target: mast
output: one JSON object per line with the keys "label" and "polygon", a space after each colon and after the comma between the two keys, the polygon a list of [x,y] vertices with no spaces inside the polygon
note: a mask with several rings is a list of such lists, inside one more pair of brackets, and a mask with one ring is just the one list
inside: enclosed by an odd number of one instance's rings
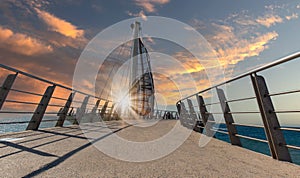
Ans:
{"label": "mast", "polygon": [[131,87],[134,83],[137,77],[138,62],[138,58],[139,50],[138,52],[139,46],[139,36],[141,28],[141,23],[136,21],[135,23],[130,26],[133,28],[133,47],[131,55],[132,53],[131,59],[132,57],[131,64],[131,71],[130,85]]}
{"label": "mast", "polygon": [[129,83],[130,89],[129,93],[130,95],[131,108],[140,116],[144,116],[148,114],[153,111],[154,105],[154,87],[149,57],[147,50],[141,40],[140,37],[141,23],[137,21],[131,25],[133,31],[133,44],[131,54],[131,58],[130,79]]}
{"label": "mast", "polygon": [[138,108],[137,93],[136,89],[134,86],[136,82],[138,75],[137,77],[138,71],[138,67],[139,49],[139,36],[141,28],[141,26],[140,22],[135,21],[135,23],[130,25],[133,30],[133,46],[131,56],[131,63],[130,78],[130,82],[129,84],[130,88],[130,92],[131,108],[132,106],[135,110],[136,109]]}

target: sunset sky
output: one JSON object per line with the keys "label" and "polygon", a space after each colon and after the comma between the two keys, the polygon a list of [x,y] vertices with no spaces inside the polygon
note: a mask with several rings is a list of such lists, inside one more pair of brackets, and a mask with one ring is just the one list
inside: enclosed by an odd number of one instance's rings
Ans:
{"label": "sunset sky", "polygon": [[[212,0],[208,1],[200,0],[189,1],[169,0],[113,0],[107,1],[85,0],[2,0],[0,4],[0,55],[1,63],[66,85],[71,86],[74,69],[81,52],[93,37],[104,29],[122,20],[134,17],[141,17],[146,21],[148,16],[161,16],[175,19],[190,25],[203,35],[215,51],[225,71],[225,77],[230,78],[261,65],[268,63],[274,60],[300,50],[300,2],[294,0],[254,1],[244,0],[236,1],[232,0],[222,1]],[[298,70],[299,62],[294,62],[264,73],[270,85],[270,90],[275,92],[290,89],[300,89],[300,84]],[[192,60],[181,51],[175,51],[172,56],[180,58],[193,76],[198,76],[198,89],[205,89],[209,84],[203,75],[203,68],[190,65]],[[278,107],[290,105],[295,109],[300,107],[299,103],[289,101],[289,99],[285,99],[282,105],[278,104]],[[179,99],[172,88],[161,93],[169,96],[172,100]],[[241,91],[236,88],[227,94],[238,99],[241,95]],[[39,88],[39,85],[29,83],[21,85],[24,88]],[[2,82],[7,73],[1,71],[0,76]],[[156,88],[166,89],[166,83],[162,83]],[[151,47],[151,44],[145,41],[145,45]],[[243,82],[249,85],[249,80]],[[186,74],[177,74],[182,77]],[[176,68],[172,71],[176,74]],[[282,70],[288,68],[290,70]]]}

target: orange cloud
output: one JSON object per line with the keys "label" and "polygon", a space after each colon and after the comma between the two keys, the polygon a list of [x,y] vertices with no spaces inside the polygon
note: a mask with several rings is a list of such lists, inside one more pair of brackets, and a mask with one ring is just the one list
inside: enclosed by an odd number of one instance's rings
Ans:
{"label": "orange cloud", "polygon": [[206,38],[210,43],[214,49],[219,59],[220,64],[225,68],[231,70],[227,67],[233,66],[239,62],[244,60],[247,58],[257,56],[266,49],[268,48],[267,44],[278,37],[278,35],[275,31],[271,32],[267,32],[263,34],[256,32],[252,29],[248,27],[240,28],[235,28],[229,25],[220,24],[212,23],[212,33],[206,36]]}
{"label": "orange cloud", "polygon": [[[165,97],[164,99],[168,105],[174,105],[176,101],[180,100],[182,98],[190,95],[196,92],[204,89],[209,87],[210,83],[207,77],[195,77],[193,76],[204,76],[199,72],[194,72],[196,73],[191,73],[192,77],[194,77],[194,79],[195,80],[188,80],[187,81],[186,76],[182,75],[172,76],[168,76],[156,73],[154,73],[155,91],[155,92],[160,94],[160,95]],[[195,89],[190,87],[195,86]],[[157,103],[160,104],[162,103]]]}
{"label": "orange cloud", "polygon": [[[212,23],[210,33],[206,38],[215,50],[215,51],[208,52],[211,54],[198,54],[201,56],[205,56],[212,61],[218,60],[219,62],[212,63],[207,65],[201,64],[197,58],[190,54],[184,51],[178,52],[172,56],[180,61],[185,70],[180,69],[169,66],[170,68],[165,69],[167,73],[176,78],[177,81],[182,81],[181,86],[183,96],[192,94],[193,93],[190,89],[194,84],[189,81],[185,80],[190,74],[192,76],[196,85],[197,92],[210,86],[210,82],[205,74],[205,66],[221,65],[225,70],[224,77],[220,79],[220,74],[223,74],[222,71],[216,71],[217,73],[209,76],[213,77],[214,83],[223,82],[219,80],[229,79],[233,71],[232,68],[238,63],[245,60],[250,57],[259,56],[264,50],[268,48],[268,45],[271,41],[276,39],[279,35],[274,31],[261,34],[246,28],[236,28],[227,24]],[[175,89],[170,82],[166,82],[166,78],[161,80],[165,82],[156,82],[156,89],[163,93],[167,96],[172,98],[173,101],[178,99],[178,95],[174,94]],[[244,34],[246,30],[248,32],[248,36]],[[213,56],[216,54],[217,58]],[[198,43],[193,41],[192,43]]]}
{"label": "orange cloud", "polygon": [[245,39],[241,39],[233,46],[222,48],[218,48],[217,51],[221,64],[222,65],[226,67],[231,64],[236,64],[241,61],[245,60],[245,58],[250,57],[257,56],[263,51],[269,47],[265,46],[272,40],[276,39],[279,35],[275,32],[269,32],[267,33],[259,36],[255,38],[249,40]]}
{"label": "orange cloud", "polygon": [[282,5],[274,4],[269,4],[271,5],[267,5],[266,4],[265,9],[275,11],[273,10],[280,9],[287,8],[287,4],[280,4]]}
{"label": "orange cloud", "polygon": [[212,23],[212,27],[216,29],[217,33],[212,34],[210,37],[212,40],[212,41],[216,40],[216,42],[220,44],[224,44],[229,42],[233,42],[232,44],[234,44],[233,39],[234,40],[236,38],[234,32],[234,28],[232,26],[216,24],[217,23]]}
{"label": "orange cloud", "polygon": [[53,50],[52,46],[48,45],[46,45],[42,42],[39,40],[24,34],[20,33],[16,33],[11,30],[7,28],[4,28],[0,26],[0,48],[4,48],[7,50],[21,54],[30,56],[33,55],[37,55],[52,52]]}
{"label": "orange cloud", "polygon": [[37,9],[35,9],[40,19],[41,18],[50,28],[50,30],[57,32],[63,35],[74,39],[79,38],[83,38],[84,36],[84,30],[80,30],[75,26],[69,22],[68,22],[53,15],[45,11],[42,11],[36,8]]}
{"label": "orange cloud", "polygon": [[297,13],[293,13],[292,15],[284,17],[288,20],[297,19],[298,18],[298,14]]}
{"label": "orange cloud", "polygon": [[[181,52],[176,52],[174,56],[173,54],[173,57],[181,61],[182,63],[182,67],[186,68],[184,69],[186,70],[176,70],[176,68],[174,72],[174,69],[168,69],[166,70],[170,70],[170,73],[177,74],[184,74],[196,72],[200,72],[200,71],[204,70],[204,66],[202,65],[201,64],[199,60],[190,54],[185,52],[179,51]],[[173,70],[173,73],[172,71]]]}
{"label": "orange cloud", "polygon": [[127,11],[127,14],[130,16],[136,17],[140,17],[144,20],[147,20],[147,16],[145,14],[143,10],[138,13],[135,13],[137,14]]}
{"label": "orange cloud", "polygon": [[280,6],[275,6],[272,5],[264,7],[268,10],[266,12],[263,16],[259,16],[255,17],[251,15],[248,14],[247,11],[242,11],[241,13],[231,14],[227,19],[238,25],[244,26],[248,26],[248,28],[251,28],[251,26],[255,26],[256,28],[261,26],[268,27],[268,28],[277,24],[282,23],[286,20],[290,20],[299,18],[297,13],[292,13],[288,11],[288,14],[290,14],[290,15],[286,15],[277,9],[283,9],[288,7]]}
{"label": "orange cloud", "polygon": [[166,4],[170,2],[170,0],[135,0],[136,5],[137,5],[143,8],[148,12],[156,12],[156,10],[155,6],[158,5],[162,5]]}
{"label": "orange cloud", "polygon": [[[165,100],[167,104],[171,104],[171,105],[182,97],[180,95],[178,86],[171,80],[166,76],[158,74],[154,74],[155,84],[155,92],[160,94],[160,95],[165,97],[164,100]],[[161,104],[159,98],[156,98],[158,104]]]}
{"label": "orange cloud", "polygon": [[268,14],[262,17],[257,18],[256,21],[257,23],[267,27],[269,27],[277,23],[282,23],[283,21],[283,20],[280,16],[271,14]]}

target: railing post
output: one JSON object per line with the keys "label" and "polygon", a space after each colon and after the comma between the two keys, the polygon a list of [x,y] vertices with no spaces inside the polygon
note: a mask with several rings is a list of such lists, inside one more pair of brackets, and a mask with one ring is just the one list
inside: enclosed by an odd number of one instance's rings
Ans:
{"label": "railing post", "polygon": [[150,114],[148,115],[148,119],[151,119],[155,117],[154,114],[155,111],[154,108],[152,108]]}
{"label": "railing post", "polygon": [[86,107],[90,96],[89,95],[85,97],[79,110],[79,111],[76,112],[76,118],[73,123],[74,124],[78,125],[79,123],[80,125],[80,122],[85,113]]}
{"label": "railing post", "polygon": [[173,118],[173,112],[171,111],[170,110],[167,114],[167,118],[172,120]]}
{"label": "railing post", "polygon": [[161,112],[160,119],[164,119],[165,113],[165,111],[163,109]]}
{"label": "railing post", "polygon": [[169,111],[165,111],[165,116],[164,116],[166,120],[169,120],[170,118],[170,112]]}
{"label": "railing post", "polygon": [[111,120],[114,108],[115,104],[112,104],[108,117],[108,120]]}
{"label": "railing post", "polygon": [[261,115],[263,122],[266,135],[266,136],[268,140],[270,151],[273,158],[278,160],[291,162],[291,158],[287,147],[285,146],[286,144],[283,133],[280,129],[280,125],[276,114],[274,111],[275,111],[271,98],[269,95],[269,93],[265,79],[261,76],[254,74],[255,75],[251,75],[251,78],[253,86],[256,96]]}
{"label": "railing post", "polygon": [[241,142],[239,137],[236,136],[237,132],[235,125],[233,125],[234,121],[233,117],[231,113],[229,105],[228,105],[224,91],[222,89],[216,88],[218,97],[220,101],[221,106],[224,117],[228,132],[230,140],[232,145],[242,146]]}
{"label": "railing post", "polygon": [[40,124],[47,108],[49,102],[51,98],[55,88],[55,85],[51,86],[48,86],[44,94],[41,99],[39,104],[36,109],[26,129],[27,130],[38,130]]}
{"label": "railing post", "polygon": [[170,116],[172,120],[177,118],[174,117],[176,117],[175,114],[175,112],[170,112]]}
{"label": "railing post", "polygon": [[165,119],[170,119],[170,115],[169,111],[165,111]]}
{"label": "railing post", "polygon": [[204,130],[201,127],[203,126],[203,122],[202,124],[200,120],[199,120],[196,112],[191,99],[187,99],[188,104],[190,112],[190,116],[192,120],[193,128],[194,131],[202,133],[201,132]]}
{"label": "railing post", "polygon": [[178,112],[175,112],[175,117],[174,117],[177,121],[179,119]]}
{"label": "railing post", "polygon": [[159,110],[158,119],[161,119],[161,116],[162,110]]}
{"label": "railing post", "polygon": [[187,127],[188,126],[187,121],[188,112],[186,108],[184,103],[182,101],[180,104],[180,112],[181,110],[180,116],[179,114],[181,124],[185,127]]}
{"label": "railing post", "polygon": [[106,101],[101,110],[100,116],[101,116],[103,120],[104,118],[104,116],[109,102],[107,101]]}
{"label": "railing post", "polygon": [[166,117],[167,111],[164,111],[163,114],[162,119],[166,119]]}
{"label": "railing post", "polygon": [[152,119],[156,119],[156,110],[153,110],[153,114],[151,118]]}
{"label": "railing post", "polygon": [[96,112],[99,106],[101,100],[99,100],[101,99],[97,100],[95,105],[92,110],[91,113],[96,114]]}
{"label": "railing post", "polygon": [[180,116],[181,111],[181,107],[180,102],[177,102],[176,104],[177,112]]}
{"label": "railing post", "polygon": [[71,116],[75,115],[74,114],[73,111],[74,113],[74,107],[71,107],[71,110],[70,110],[68,115]]}
{"label": "railing post", "polygon": [[76,93],[73,93],[71,92],[66,102],[64,107],[61,111],[61,113],[59,113],[59,118],[55,126],[56,127],[62,127],[66,118],[67,115],[72,102],[73,98],[75,94]]}
{"label": "railing post", "polygon": [[[194,119],[192,117],[190,109],[189,112],[186,108],[185,104],[183,102],[181,103],[182,109],[182,111],[185,117],[184,116],[184,121],[186,125],[186,127],[190,129],[194,129],[195,125],[196,120],[195,122]],[[188,104],[189,106],[189,99],[187,99]]]}
{"label": "railing post", "polygon": [[114,116],[115,120],[119,120],[120,119],[116,110],[113,112],[113,118]]}
{"label": "railing post", "polygon": [[191,100],[192,99],[187,99],[188,107],[189,105],[190,116],[192,120],[192,124],[194,125],[195,128],[198,118],[197,120],[197,115],[193,106],[193,104]]}
{"label": "railing post", "polygon": [[5,101],[12,86],[18,74],[18,73],[14,74],[9,74],[3,84],[0,90],[0,111]]}
{"label": "railing post", "polygon": [[162,115],[162,112],[164,111],[160,110],[159,112],[158,119],[161,119]]}
{"label": "railing post", "polygon": [[156,119],[159,119],[160,114],[160,110],[157,110],[156,113]]}
{"label": "railing post", "polygon": [[199,107],[200,112],[204,127],[205,127],[206,135],[210,137],[211,137],[215,134],[214,133],[212,129],[214,124],[215,124],[214,121],[215,121],[213,115],[214,114],[208,113],[204,100],[202,96],[197,94],[196,97]]}
{"label": "railing post", "polygon": [[159,115],[159,110],[156,110],[155,119],[158,119]]}

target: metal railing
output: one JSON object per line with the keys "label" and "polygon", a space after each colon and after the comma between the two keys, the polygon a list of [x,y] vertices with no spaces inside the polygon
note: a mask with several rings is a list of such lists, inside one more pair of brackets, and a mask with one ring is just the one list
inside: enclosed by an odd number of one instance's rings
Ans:
{"label": "metal railing", "polygon": [[[54,126],[63,126],[66,119],[74,124],[78,124],[82,118],[84,114],[88,113],[92,113],[96,115],[100,115],[107,118],[112,119],[113,111],[114,110],[113,105],[109,106],[112,101],[95,96],[82,91],[76,90],[64,85],[53,82],[48,80],[28,73],[2,64],[0,64],[0,68],[7,71],[9,73],[0,88],[0,114],[32,114],[30,121],[14,121],[0,122],[0,125],[19,124],[27,124],[26,130],[37,130],[42,122],[56,122]],[[14,88],[14,84],[16,80],[19,76],[23,76],[28,77],[28,81],[29,80],[39,81],[46,89],[43,94],[35,91],[27,91],[23,89]],[[17,109],[3,110],[5,104],[9,104],[13,104],[22,105],[22,109],[23,108],[35,107],[34,111],[29,111]],[[30,97],[39,97],[40,101],[38,102],[26,101],[22,100],[23,98],[19,95],[26,95]],[[58,88],[67,91],[67,96],[54,96],[54,91]],[[72,100],[75,95],[80,95],[85,99],[78,101]],[[57,118],[53,119],[44,119],[44,115],[57,115]],[[21,97],[15,97],[18,99],[7,99],[8,96],[19,96]],[[56,101],[66,102],[62,104]],[[79,106],[75,108],[76,102]],[[104,102],[104,104],[100,105],[100,102]],[[47,110],[52,107],[51,111]],[[96,103],[91,102],[96,100]]]}
{"label": "metal railing", "polygon": [[[226,81],[210,87],[179,100],[176,104],[180,120],[182,125],[195,130],[201,132],[205,129],[205,134],[209,136],[213,136],[215,132],[228,135],[230,141],[232,145],[242,146],[240,138],[266,143],[268,144],[271,156],[275,159],[285,161],[292,162],[289,149],[300,150],[299,146],[287,144],[285,138],[283,131],[289,131],[300,132],[300,128],[281,127],[276,114],[295,113],[299,113],[300,110],[275,110],[272,99],[273,96],[277,96],[300,93],[300,90],[293,90],[274,93],[269,93],[269,91],[264,77],[258,74],[258,73],[300,57],[300,51],[291,55],[282,58],[271,63],[250,71]],[[249,85],[250,88],[253,88],[255,96],[246,97],[227,100],[224,91],[220,88],[230,83],[236,81],[247,78],[248,76],[251,80],[253,86]],[[237,117],[242,114],[260,114],[263,125],[247,124],[234,123],[234,116]],[[266,139],[257,138],[239,134],[236,126],[241,126],[257,128],[264,128]],[[231,103],[239,102],[239,104],[246,104],[242,102],[256,100],[258,111],[231,111],[230,104]],[[213,127],[216,123],[214,115],[218,114],[223,115],[227,131],[219,130]],[[204,97],[203,97],[206,92],[216,92],[217,94],[218,102],[205,103]],[[207,106],[212,106],[215,105],[219,105],[222,112],[209,112]],[[192,100],[196,102],[198,104],[193,104]]]}
{"label": "metal railing", "polygon": [[177,112],[178,111],[164,110],[155,109],[152,115],[152,116],[149,117],[149,119],[170,119],[174,120],[172,119],[178,120],[179,118],[179,116]]}
{"label": "metal railing", "polygon": [[[102,120],[113,120],[120,119],[116,111],[115,105],[112,101],[105,99],[68,87],[28,73],[2,64],[0,64],[0,68],[4,69],[9,73],[0,88],[0,114],[19,114],[17,115],[25,114],[32,115],[30,120],[24,121],[0,121],[0,125],[23,124],[27,124],[26,130],[38,130],[41,123],[50,122],[55,122],[55,126],[63,127],[66,119],[73,124],[79,124],[86,115],[91,116],[96,121],[100,121],[100,115]],[[39,81],[46,89],[43,94],[36,91],[29,91],[22,89],[14,88],[14,83],[19,76],[25,76],[32,80]],[[177,111],[161,110],[154,110],[151,119],[179,119]],[[36,107],[35,109],[30,111],[25,109],[17,109],[3,110],[5,104],[15,104],[22,105],[22,108]],[[7,96],[18,96],[18,94],[26,95],[32,97],[38,97],[40,101],[33,101],[23,100],[23,97],[14,97],[18,99],[11,99]],[[59,88],[65,90],[66,96],[54,96],[54,92]],[[52,115],[52,119],[45,119],[44,115]],[[80,98],[74,98],[75,95],[80,95]],[[51,108],[49,112],[49,108]]]}

